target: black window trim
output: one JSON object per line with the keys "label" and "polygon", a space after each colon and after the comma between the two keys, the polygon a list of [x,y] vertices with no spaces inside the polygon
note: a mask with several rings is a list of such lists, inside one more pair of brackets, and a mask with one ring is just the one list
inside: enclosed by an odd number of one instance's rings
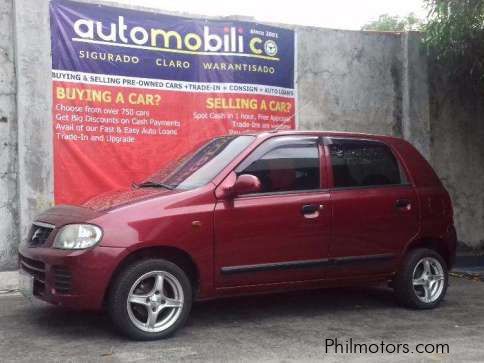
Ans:
{"label": "black window trim", "polygon": [[300,194],[322,193],[329,193],[330,189],[331,188],[319,188],[317,189],[298,190],[290,191],[269,192],[261,193],[250,193],[237,196],[234,199],[252,198],[257,197],[275,196],[279,196],[283,195],[283,196],[295,194],[299,195]]}
{"label": "black window trim", "polygon": [[331,169],[331,176],[332,178],[331,183],[333,186],[328,188],[331,191],[362,190],[369,189],[383,189],[403,187],[406,188],[412,188],[413,186],[410,182],[409,178],[408,173],[399,157],[396,154],[391,146],[381,140],[377,140],[369,138],[365,138],[342,136],[343,137],[335,136],[324,136],[323,141],[325,146],[333,145],[333,140],[342,140],[359,141],[377,143],[383,145],[388,148],[397,162],[399,167],[400,171],[404,173],[406,183],[381,185],[361,186],[339,187],[334,186],[334,176],[332,168],[331,159],[331,155],[328,155],[328,164]]}
{"label": "black window trim", "polygon": [[[315,139],[315,144],[318,148],[320,178],[319,183],[321,187],[323,185],[323,181],[321,178],[322,166],[322,162],[325,162],[325,152],[324,148],[320,148],[320,146],[325,144],[324,138],[326,137],[315,134],[313,135],[309,134],[307,135],[292,134],[288,135],[276,135],[265,140],[260,144],[253,150],[237,165],[232,169],[237,175],[237,171],[243,163],[255,153],[259,147],[263,146],[267,142],[279,138],[287,137],[291,137],[306,138],[306,139],[313,138]],[[330,188],[318,188],[314,189],[301,190],[285,191],[273,192],[257,193],[250,193],[237,196],[233,199],[241,199],[248,198],[272,196],[289,195],[295,194],[316,193],[329,193]]]}
{"label": "black window trim", "polygon": [[331,191],[336,191],[355,190],[376,189],[380,189],[403,188],[413,188],[412,184],[406,183],[404,184],[388,184],[384,185],[364,186],[343,187],[332,187],[328,189]]}
{"label": "black window trim", "polygon": [[[289,135],[279,135],[268,138],[255,147],[244,159],[240,161],[240,163],[233,168],[234,172],[238,173],[238,171],[248,158],[249,159],[253,154],[257,153],[258,149],[263,146],[266,143],[279,138],[290,137],[307,138],[305,139],[314,138],[315,140],[315,145],[319,146],[323,143],[322,138],[317,135],[304,135],[293,134]],[[318,146],[318,152],[319,158],[321,161],[322,156],[319,148]]]}

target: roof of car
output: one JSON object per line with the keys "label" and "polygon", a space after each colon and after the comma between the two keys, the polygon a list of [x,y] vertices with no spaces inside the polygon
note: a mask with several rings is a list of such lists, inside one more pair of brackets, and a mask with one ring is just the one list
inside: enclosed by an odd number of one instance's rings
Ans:
{"label": "roof of car", "polygon": [[389,141],[394,140],[401,140],[398,138],[393,136],[385,135],[380,135],[376,134],[355,132],[337,131],[308,130],[307,131],[293,130],[289,130],[279,131],[273,130],[275,131],[270,131],[258,133],[253,133],[251,134],[262,138],[266,138],[274,136],[275,134],[280,135],[312,135],[317,136],[340,137],[350,137],[366,139],[385,140]]}

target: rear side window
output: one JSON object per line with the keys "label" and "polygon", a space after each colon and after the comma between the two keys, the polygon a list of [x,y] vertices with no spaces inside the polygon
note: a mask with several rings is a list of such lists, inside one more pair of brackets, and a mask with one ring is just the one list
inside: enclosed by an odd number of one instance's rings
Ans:
{"label": "rear side window", "polygon": [[261,193],[285,192],[318,189],[320,188],[320,164],[318,144],[318,139],[314,137],[294,137],[293,136],[272,138],[264,143],[238,167],[236,171],[237,175],[246,174],[250,174],[258,177],[262,184]]}
{"label": "rear side window", "polygon": [[402,169],[389,147],[384,144],[379,142],[358,140],[340,139],[333,139],[329,146],[335,187],[361,187],[406,184],[406,179]]}

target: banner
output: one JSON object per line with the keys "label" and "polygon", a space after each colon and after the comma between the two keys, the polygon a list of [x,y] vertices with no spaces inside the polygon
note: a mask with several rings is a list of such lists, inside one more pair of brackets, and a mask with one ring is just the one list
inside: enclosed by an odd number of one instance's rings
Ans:
{"label": "banner", "polygon": [[54,191],[56,203],[80,203],[99,193],[129,187],[133,182],[144,179],[168,163],[214,136],[295,128],[294,45],[294,31],[286,29],[247,22],[194,19],[92,4],[53,0],[50,5],[52,51],[54,166]]}

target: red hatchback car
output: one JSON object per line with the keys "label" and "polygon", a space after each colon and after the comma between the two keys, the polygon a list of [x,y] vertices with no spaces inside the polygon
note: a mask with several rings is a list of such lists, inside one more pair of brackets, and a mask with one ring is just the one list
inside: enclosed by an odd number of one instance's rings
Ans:
{"label": "red hatchback car", "polygon": [[406,306],[420,309],[433,308],[443,300],[448,284],[448,274],[455,257],[456,239],[451,202],[447,192],[426,160],[407,142],[394,137],[334,132],[296,132],[292,131],[221,137],[214,139],[155,175],[127,190],[100,195],[80,206],[60,205],[45,211],[34,222],[27,240],[20,246],[21,288],[23,292],[60,306],[81,309],[107,309],[114,323],[122,332],[135,339],[154,339],[168,336],[180,327],[188,317],[193,301],[238,295],[389,281],[399,301]]}

